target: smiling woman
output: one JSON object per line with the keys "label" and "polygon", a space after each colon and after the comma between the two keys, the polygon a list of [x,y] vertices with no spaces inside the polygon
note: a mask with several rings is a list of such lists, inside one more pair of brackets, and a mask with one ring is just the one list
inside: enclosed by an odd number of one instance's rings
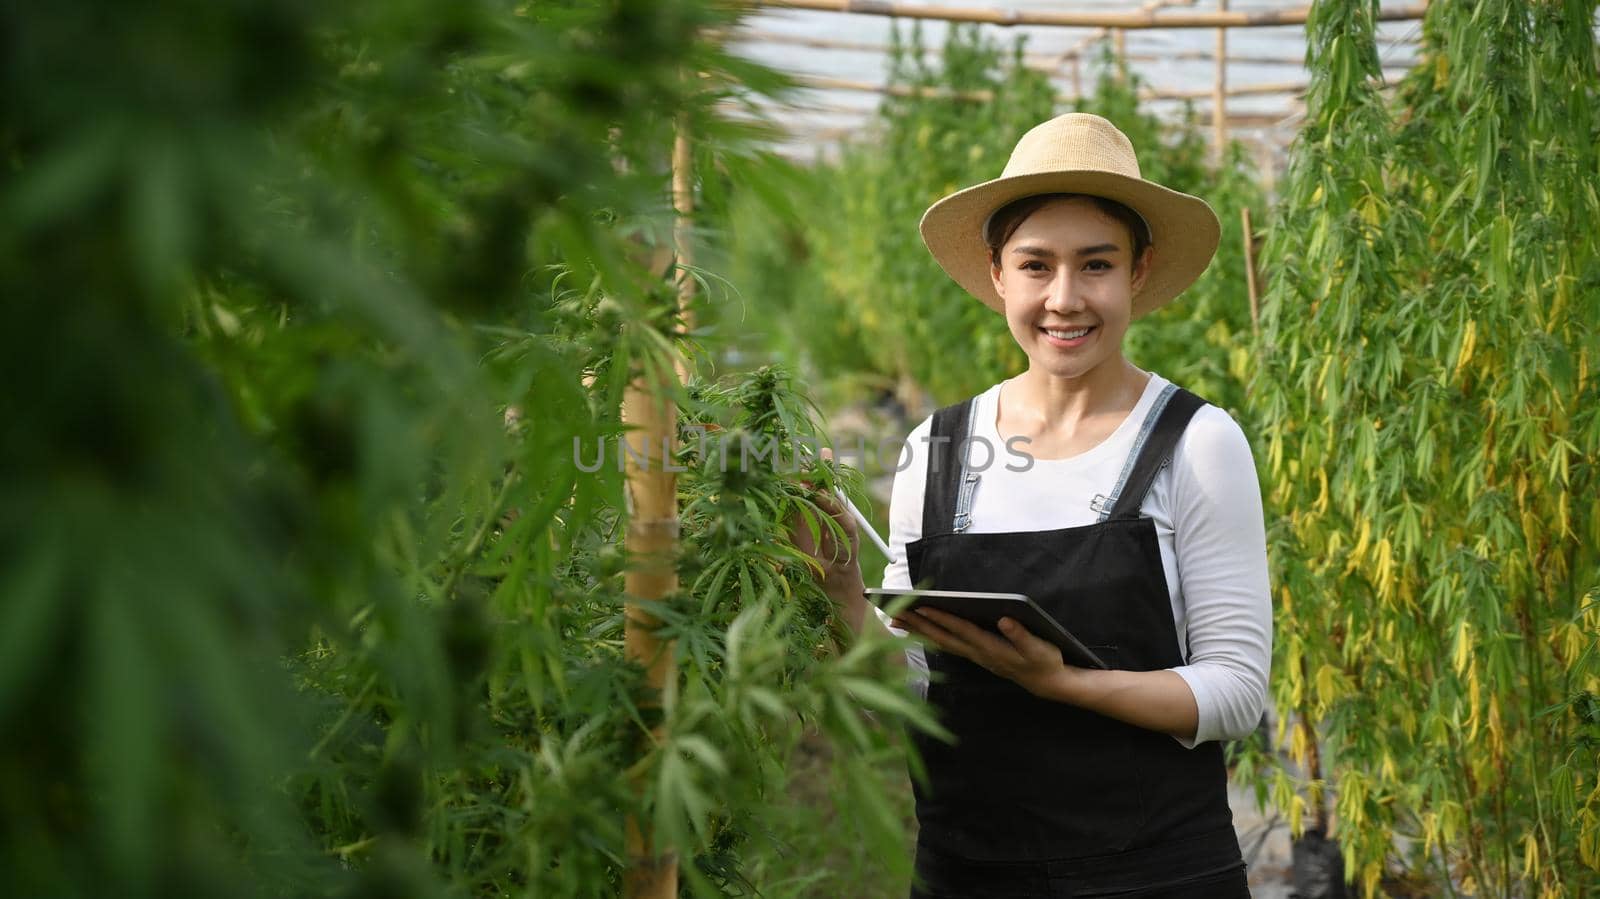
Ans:
{"label": "smiling woman", "polygon": [[[1067,195],[1048,195],[1019,202],[1027,214],[1010,225],[1008,238],[989,247],[992,283],[1003,300],[1010,330],[1034,366],[1060,378],[1078,378],[1096,370],[1113,355],[1120,355],[1122,341],[1131,320],[1132,297],[1143,285],[1151,269],[1151,247],[1138,236],[1144,228],[1138,214],[1127,211],[1131,226],[1121,216],[1106,214],[1100,203],[1127,209],[1114,201]],[[1113,365],[1101,377],[1120,374]]]}
{"label": "smiling woman", "polygon": [[[1227,799],[1221,741],[1248,735],[1262,715],[1270,655],[1271,621],[1261,501],[1248,442],[1228,414],[1123,357],[1122,341],[1131,321],[1177,296],[1204,271],[1217,247],[1218,222],[1205,202],[1142,179],[1132,145],[1107,119],[1071,113],[1039,125],[1020,140],[1002,177],[945,197],[926,212],[921,229],[932,255],[967,291],[1001,314],[1030,362],[1026,370],[924,420],[910,435],[911,461],[896,475],[890,510],[892,552],[883,586],[1027,594],[1110,663],[1112,671],[1071,667],[1053,646],[1009,620],[996,633],[934,610],[887,622],[861,613],[859,567],[833,568],[828,589],[861,626],[915,632],[931,645],[910,651],[911,669],[935,674],[918,682],[956,740],[919,740],[927,777],[917,785],[917,896],[1249,896]],[[1030,466],[980,471],[968,456],[975,444],[1021,440],[1029,448]]]}

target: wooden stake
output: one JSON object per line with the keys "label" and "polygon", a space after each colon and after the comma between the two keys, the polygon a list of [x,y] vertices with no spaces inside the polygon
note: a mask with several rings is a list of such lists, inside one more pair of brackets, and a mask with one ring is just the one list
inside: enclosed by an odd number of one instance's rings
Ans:
{"label": "wooden stake", "polygon": [[[696,283],[689,269],[694,263],[693,240],[693,219],[694,209],[692,145],[689,136],[687,117],[679,119],[675,135],[672,162],[672,196],[675,215],[673,234],[673,243],[678,266],[676,277],[678,307],[681,323],[680,336],[685,337],[694,330],[694,320],[691,306],[695,293]],[[687,356],[680,355],[677,364],[680,383],[688,379]]]}
{"label": "wooden stake", "polygon": [[1255,244],[1252,227],[1250,208],[1241,206],[1241,214],[1248,297],[1253,334],[1259,334],[1259,292],[1255,258]]}
{"label": "wooden stake", "polygon": [[[978,22],[1006,27],[1028,25],[1092,28],[1178,28],[1265,27],[1306,24],[1310,7],[1226,12],[1188,12],[1157,15],[1154,11],[1106,12],[1060,12],[931,6],[882,0],[751,0],[751,5],[758,8],[785,8],[961,22]],[[1427,4],[1413,3],[1378,11],[1375,21],[1409,21],[1423,18]]]}
{"label": "wooden stake", "polygon": [[[675,474],[669,469],[664,450],[672,446],[676,427],[676,410],[668,385],[655,379],[670,377],[670,368],[653,376],[647,373],[631,384],[624,396],[623,422],[636,428],[626,434],[625,470],[630,510],[625,546],[632,564],[625,576],[625,659],[646,669],[643,690],[635,702],[652,726],[639,755],[646,754],[665,739],[664,696],[675,683],[673,644],[656,636],[660,621],[640,603],[664,599],[678,589],[674,558],[678,534]],[[676,853],[658,851],[648,825],[631,815],[626,820],[627,867],[623,888],[628,899],[673,899],[677,894]],[[648,773],[640,773],[631,785],[639,795],[646,791]]]}
{"label": "wooden stake", "polygon": [[[1213,154],[1214,164],[1220,169],[1223,162],[1227,138],[1226,116],[1227,44],[1227,28],[1218,27],[1215,33],[1215,75],[1212,98],[1213,118]],[[1218,8],[1220,12],[1226,12],[1228,8],[1228,0],[1218,0]]]}
{"label": "wooden stake", "polygon": [[[679,531],[675,474],[669,465],[676,442],[676,410],[673,387],[686,375],[681,356],[673,369],[648,365],[625,391],[621,418],[631,428],[623,438],[629,448],[624,454],[629,514],[625,545],[631,564],[625,576],[625,659],[645,669],[644,685],[635,702],[651,728],[642,743],[641,757],[665,740],[665,698],[677,685],[673,643],[656,635],[661,623],[643,603],[669,598],[678,588],[675,560]],[[648,823],[629,815],[625,822],[626,871],[623,878],[626,899],[674,899],[677,895],[677,855],[656,846]],[[692,154],[684,123],[680,121],[673,148],[673,203],[678,216],[674,226],[674,249],[680,267],[691,263]],[[679,309],[686,316],[694,281],[680,268],[677,281]],[[648,790],[649,769],[641,769],[630,783],[637,796]]]}

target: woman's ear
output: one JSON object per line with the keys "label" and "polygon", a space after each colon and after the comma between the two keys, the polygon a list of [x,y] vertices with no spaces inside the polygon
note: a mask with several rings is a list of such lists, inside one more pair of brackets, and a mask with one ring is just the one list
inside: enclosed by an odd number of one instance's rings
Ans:
{"label": "woman's ear", "polygon": [[1155,250],[1154,246],[1147,246],[1135,263],[1131,283],[1131,292],[1137,294],[1142,288],[1147,280],[1153,264]]}
{"label": "woman's ear", "polygon": [[998,260],[996,251],[988,250],[989,264],[989,271],[992,283],[997,294],[1004,300],[1004,289],[1001,277],[1001,268]]}

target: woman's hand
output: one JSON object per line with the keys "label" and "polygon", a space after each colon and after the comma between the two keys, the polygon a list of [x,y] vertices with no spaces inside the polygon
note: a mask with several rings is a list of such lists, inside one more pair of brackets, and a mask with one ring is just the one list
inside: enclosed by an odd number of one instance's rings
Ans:
{"label": "woman's hand", "polygon": [[[859,563],[860,537],[856,522],[834,495],[825,490],[815,490],[811,497],[812,502],[832,517],[842,532],[842,540],[822,521],[818,538],[814,539],[803,517],[798,512],[789,521],[790,539],[795,547],[815,560],[821,571],[820,584],[829,595],[840,601],[859,601],[864,604],[863,581]],[[824,448],[821,453],[823,459],[832,460],[831,450]]]}
{"label": "woman's hand", "polygon": [[1087,670],[1066,664],[1058,648],[1033,634],[1012,618],[1002,618],[999,623],[1002,635],[997,635],[956,615],[925,606],[916,610],[908,610],[896,618],[896,625],[925,637],[943,650],[963,657],[999,676],[1013,681],[1038,697],[1068,702],[1074,681],[1087,674]]}
{"label": "woman's hand", "polygon": [[1198,707],[1191,689],[1180,675],[1170,670],[1138,671],[1089,669],[1066,664],[1058,648],[1038,637],[1011,618],[1000,619],[1001,637],[960,617],[925,607],[903,613],[895,619],[896,625],[923,636],[943,650],[962,656],[1001,677],[1011,680],[1038,697],[1084,708],[1143,728],[1166,733],[1187,741],[1194,739],[1198,726]]}
{"label": "woman's hand", "polygon": [[790,539],[794,546],[817,562],[822,571],[821,580],[824,587],[847,581],[861,582],[859,563],[860,538],[855,522],[834,496],[825,491],[816,491],[811,498],[814,503],[833,518],[843,531],[843,540],[836,537],[824,522],[820,528],[819,540],[815,540],[803,517],[797,513],[790,521]]}

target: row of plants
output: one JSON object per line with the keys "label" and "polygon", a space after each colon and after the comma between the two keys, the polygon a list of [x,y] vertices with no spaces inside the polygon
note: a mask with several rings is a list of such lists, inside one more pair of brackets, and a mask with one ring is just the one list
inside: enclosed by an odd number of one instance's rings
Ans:
{"label": "row of plants", "polygon": [[1379,4],[1370,0],[1323,0],[1307,23],[1312,90],[1264,251],[1270,283],[1248,400],[1270,516],[1277,624],[1274,694],[1293,769],[1259,770],[1261,784],[1298,827],[1330,828],[1363,895],[1421,890],[1471,896],[1583,896],[1600,890],[1600,442],[1600,386],[1593,323],[1600,314],[1600,130],[1593,2],[1431,3],[1422,26],[1422,62],[1386,98],[1373,37]]}
{"label": "row of plants", "polygon": [[[787,538],[791,519],[819,521],[800,479],[861,489],[818,462],[722,467],[717,442],[681,444],[679,590],[655,603],[681,676],[649,705],[624,647],[627,491],[617,459],[627,385],[688,355],[686,385],[668,395],[685,427],[703,427],[738,445],[817,434],[816,410],[780,368],[723,378],[706,364],[720,337],[681,341],[674,279],[691,276],[671,260],[668,161],[676,127],[696,138],[698,165],[753,183],[775,175],[718,105],[782,89],[783,80],[702,38],[734,23],[721,5],[699,0],[305,4],[165,0],[108,14],[95,3],[69,1],[8,9],[0,120],[0,288],[12,301],[0,345],[8,382],[0,489],[0,730],[0,893],[16,896],[333,896],[594,895],[617,891],[630,860],[624,821],[639,821],[696,894],[856,894],[854,884],[905,881],[902,724],[926,721],[876,642],[840,652],[837,620]],[[796,785],[788,760],[805,732],[822,733],[841,753]],[[802,801],[805,788],[839,798],[827,807]],[[704,290],[691,315],[722,301]]]}

